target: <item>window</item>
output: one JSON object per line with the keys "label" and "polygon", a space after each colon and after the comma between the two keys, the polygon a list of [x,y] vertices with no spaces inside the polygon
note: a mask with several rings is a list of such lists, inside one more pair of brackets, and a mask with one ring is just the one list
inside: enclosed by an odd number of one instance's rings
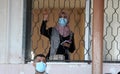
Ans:
{"label": "window", "polygon": [[[50,0],[28,0],[27,3],[27,17],[26,34],[27,34],[26,37],[26,61],[30,61],[33,56],[32,57],[31,53],[34,55],[41,53],[45,55],[47,55],[49,51],[50,47],[50,40],[46,37],[40,33],[40,29],[43,17],[43,13],[46,8],[48,12],[49,10],[49,21],[47,23],[47,28],[55,26],[58,20],[59,14],[62,10],[66,11],[69,17],[69,24],[70,29],[74,34],[75,51],[72,53],[70,53],[70,60],[68,61],[86,61],[91,60],[90,49],[91,51],[91,35],[90,19],[88,20],[85,18],[88,17],[90,14],[89,4],[91,2],[88,2],[89,5],[87,6],[89,7],[85,8],[86,2],[83,0]],[[88,11],[88,13],[85,12]]]}

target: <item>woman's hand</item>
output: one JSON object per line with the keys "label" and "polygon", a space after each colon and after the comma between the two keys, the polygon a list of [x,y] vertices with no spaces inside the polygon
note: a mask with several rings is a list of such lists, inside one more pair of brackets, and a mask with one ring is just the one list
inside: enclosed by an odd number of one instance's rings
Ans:
{"label": "woman's hand", "polygon": [[48,10],[46,8],[43,12],[43,19],[44,21],[48,20]]}
{"label": "woman's hand", "polygon": [[69,48],[70,47],[70,43],[63,43],[63,47],[64,46]]}

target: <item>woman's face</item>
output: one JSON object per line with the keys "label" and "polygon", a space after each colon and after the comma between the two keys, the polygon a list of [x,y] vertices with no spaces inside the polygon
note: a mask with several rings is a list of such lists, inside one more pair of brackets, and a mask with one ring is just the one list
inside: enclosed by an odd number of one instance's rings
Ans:
{"label": "woman's face", "polygon": [[61,12],[60,16],[59,17],[58,22],[59,26],[62,26],[63,27],[67,25],[68,24],[68,20],[66,15],[65,12]]}

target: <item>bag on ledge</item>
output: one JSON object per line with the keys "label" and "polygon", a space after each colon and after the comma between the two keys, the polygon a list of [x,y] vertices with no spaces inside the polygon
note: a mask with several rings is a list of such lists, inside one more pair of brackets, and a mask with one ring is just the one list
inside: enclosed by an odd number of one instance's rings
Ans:
{"label": "bag on ledge", "polygon": [[58,54],[56,55],[51,56],[50,55],[49,60],[65,60],[65,56],[63,55]]}

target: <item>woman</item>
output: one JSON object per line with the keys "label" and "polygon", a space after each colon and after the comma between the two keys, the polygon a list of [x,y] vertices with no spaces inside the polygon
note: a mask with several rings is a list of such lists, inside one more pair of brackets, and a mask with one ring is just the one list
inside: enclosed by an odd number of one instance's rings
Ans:
{"label": "woman", "polygon": [[69,53],[69,52],[73,53],[75,49],[74,40],[74,34],[70,31],[69,27],[68,23],[69,25],[69,21],[67,16],[65,12],[61,11],[63,12],[60,12],[60,13],[57,24],[55,27],[51,27],[47,29],[46,28],[47,23],[48,19],[48,14],[46,11],[43,15],[44,19],[43,19],[40,31],[42,35],[43,35],[49,38],[51,46],[49,52],[47,56],[49,58],[50,56],[59,55],[63,55],[65,58],[65,60],[70,60]]}

